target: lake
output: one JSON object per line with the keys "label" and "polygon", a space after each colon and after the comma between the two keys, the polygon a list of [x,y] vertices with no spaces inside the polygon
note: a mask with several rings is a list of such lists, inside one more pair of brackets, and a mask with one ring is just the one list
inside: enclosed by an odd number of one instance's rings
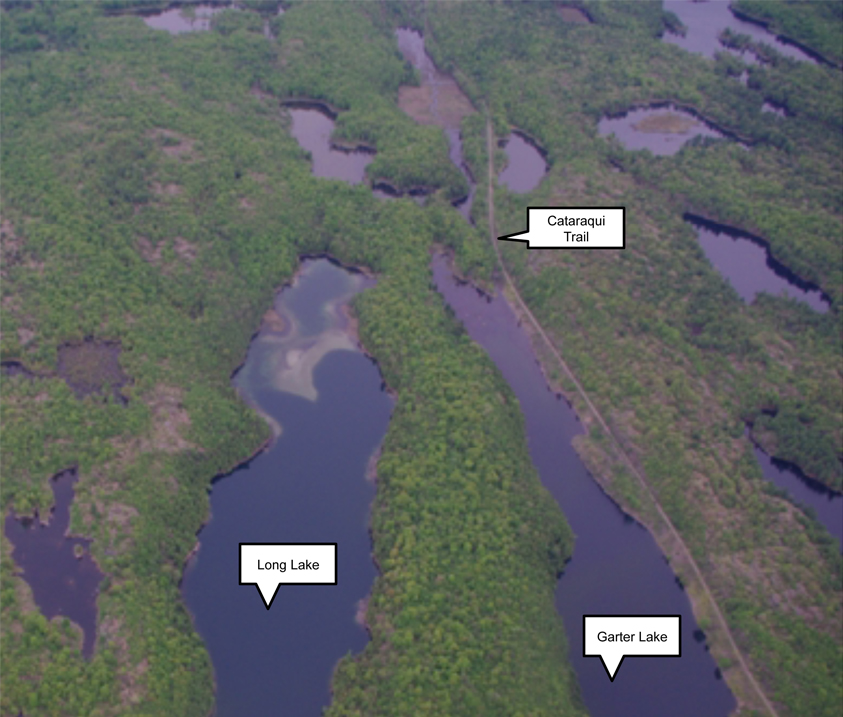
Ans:
{"label": "lake", "polygon": [[[375,493],[374,483],[366,478],[370,460],[386,431],[393,403],[385,389],[377,366],[358,350],[342,308],[352,295],[372,283],[323,259],[305,262],[294,284],[280,292],[234,381],[241,395],[265,415],[278,436],[273,444],[246,464],[212,483],[210,520],[199,534],[199,549],[184,573],[183,594],[211,657],[217,681],[217,717],[270,714],[301,715],[318,715],[330,701],[330,680],[337,661],[349,652],[359,652],[368,640],[366,629],[355,620],[360,601],[367,597],[375,576],[368,526],[369,509]],[[270,610],[266,610],[255,586],[238,584],[239,542],[338,542],[337,586],[281,586]]]}
{"label": "lake", "polygon": [[[569,655],[591,717],[617,717],[634,714],[650,717],[726,717],[736,704],[705,644],[686,595],[649,532],[622,511],[594,481],[572,446],[572,439],[584,431],[576,415],[566,401],[549,389],[527,336],[507,302],[499,293],[491,301],[469,285],[456,283],[444,255],[437,255],[432,262],[435,284],[471,336],[490,356],[516,395],[524,415],[529,450],[542,482],[559,504],[576,536],[573,556],[558,583],[556,607],[564,623],[569,642]],[[682,658],[627,658],[611,684],[599,659],[583,656],[582,619],[583,614],[678,614],[682,616]]]}

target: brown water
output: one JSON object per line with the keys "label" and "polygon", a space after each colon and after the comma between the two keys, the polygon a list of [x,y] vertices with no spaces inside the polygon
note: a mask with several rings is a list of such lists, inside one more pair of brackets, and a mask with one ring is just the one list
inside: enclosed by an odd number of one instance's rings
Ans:
{"label": "brown water", "polygon": [[[696,622],[688,598],[650,533],[623,512],[599,487],[574,451],[572,439],[584,431],[572,407],[549,389],[528,338],[506,300],[499,294],[490,300],[469,285],[456,283],[445,258],[439,254],[433,260],[434,283],[472,338],[488,353],[518,398],[523,413],[530,455],[544,485],[558,502],[576,535],[573,557],[559,580],[555,603],[564,623],[569,642],[569,658],[577,676],[584,700],[591,717],[727,717],[736,704],[705,644],[705,637]],[[682,659],[655,658],[626,660],[611,684],[599,659],[583,656],[583,614],[677,614],[682,616]]]}
{"label": "brown water", "polygon": [[715,268],[727,279],[744,301],[751,303],[759,292],[788,297],[806,304],[816,312],[825,313],[829,310],[830,300],[818,287],[803,280],[773,258],[766,242],[762,239],[734,228],[708,221],[695,215],[686,214],[685,219],[695,228],[702,249]]}
{"label": "brown water", "polygon": [[557,9],[560,15],[565,22],[576,24],[590,24],[592,21],[588,15],[581,9],[569,6],[561,5]]}
{"label": "brown water", "polygon": [[[688,51],[701,54],[712,59],[716,52],[727,50],[718,39],[721,32],[727,28],[736,33],[750,36],[755,42],[762,42],[773,47],[781,54],[792,59],[816,64],[815,60],[808,54],[794,45],[783,41],[760,25],[739,19],[732,13],[728,2],[720,1],[703,2],[682,0],[664,0],[663,5],[664,9],[677,15],[687,29],[685,37],[667,32],[663,39]],[[736,53],[749,63],[756,62],[754,55],[747,53]]]}
{"label": "brown water", "polygon": [[395,31],[399,50],[407,61],[419,72],[421,83],[420,87],[404,86],[399,89],[399,107],[420,124],[431,124],[441,127],[445,132],[449,145],[449,155],[452,162],[463,174],[469,184],[469,195],[455,203],[462,215],[469,221],[476,188],[476,184],[464,161],[460,131],[460,124],[463,118],[474,111],[468,99],[462,92],[454,79],[438,70],[426,51],[422,34],[404,27]]}
{"label": "brown water", "polygon": [[78,399],[90,394],[105,393],[109,388],[117,402],[125,404],[129,401],[119,390],[129,383],[129,378],[122,369],[119,359],[122,348],[118,341],[108,341],[87,339],[81,342],[64,344],[59,347],[56,372],[74,391]]}
{"label": "brown water", "polygon": [[90,540],[66,535],[69,524],[69,508],[74,496],[73,484],[77,481],[76,469],[68,469],[56,475],[51,481],[55,504],[49,516],[47,524],[40,522],[39,518],[20,518],[11,513],[5,519],[5,536],[13,547],[12,558],[21,571],[20,576],[30,585],[36,605],[47,619],[63,615],[81,627],[84,635],[82,653],[87,658],[91,658],[95,646],[97,611],[96,600],[99,585],[103,575],[91,557],[89,550]]}
{"label": "brown water", "polygon": [[309,107],[292,107],[288,109],[292,119],[291,133],[302,148],[310,152],[312,159],[312,171],[315,176],[342,180],[352,184],[362,183],[366,177],[366,167],[374,160],[375,152],[357,149],[353,150],[340,149],[332,144],[331,137],[335,124],[329,112],[314,105]]}
{"label": "brown water", "polygon": [[515,193],[528,193],[538,186],[547,171],[547,164],[543,156],[534,145],[517,132],[513,132],[506,138],[504,146],[507,157],[507,165],[498,177],[499,182]]}
{"label": "brown water", "polygon": [[[634,109],[618,117],[609,117],[601,119],[598,125],[598,132],[602,137],[614,134],[626,149],[633,150],[649,149],[653,154],[662,156],[675,154],[689,141],[698,136],[718,138],[724,138],[724,135],[712,126],[699,119],[692,114],[671,105],[657,107]],[[669,131],[659,131],[665,128]]]}

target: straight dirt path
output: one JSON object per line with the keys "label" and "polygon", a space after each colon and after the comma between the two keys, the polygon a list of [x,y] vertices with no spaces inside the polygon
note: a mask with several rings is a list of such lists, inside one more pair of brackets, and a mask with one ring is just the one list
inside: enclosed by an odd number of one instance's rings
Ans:
{"label": "straight dirt path", "polygon": [[488,165],[488,187],[487,194],[489,237],[507,286],[522,312],[529,320],[574,386],[596,421],[613,443],[625,466],[633,473],[648,496],[671,536],[690,566],[733,653],[746,679],[771,717],[780,717],[754,677],[742,653],[738,647],[726,620],[692,554],[659,502],[642,474],[633,463],[610,428],[549,337],[523,300],[506,268],[499,250],[495,225],[493,181],[494,177],[493,133],[491,120],[487,115],[486,134]]}

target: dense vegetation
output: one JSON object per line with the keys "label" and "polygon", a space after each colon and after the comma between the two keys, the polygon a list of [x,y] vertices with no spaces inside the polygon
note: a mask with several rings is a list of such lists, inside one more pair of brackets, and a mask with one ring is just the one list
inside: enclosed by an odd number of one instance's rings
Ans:
{"label": "dense vegetation", "polygon": [[760,0],[737,0],[731,4],[742,16],[763,23],[773,32],[781,35],[819,54],[828,61],[839,66],[843,63],[843,47],[841,47],[841,33],[843,33],[843,4],[830,0],[809,3],[802,0],[786,0],[782,2],[771,2]]}
{"label": "dense vegetation", "polygon": [[[827,485],[841,488],[840,339],[842,290],[839,72],[794,62],[732,36],[768,62],[748,68],[725,52],[712,62],[659,41],[667,22],[659,3],[587,3],[591,25],[566,23],[553,3],[411,3],[297,4],[275,18],[277,3],[258,0],[214,16],[212,32],[170,37],[127,12],[166,5],[155,0],[91,3],[22,1],[2,4],[4,193],[0,359],[20,361],[34,373],[3,379],[3,513],[45,511],[50,502],[48,476],[72,464],[80,467],[71,529],[92,536],[92,553],[106,576],[100,595],[96,654],[86,663],[72,626],[40,616],[2,541],[2,713],[48,715],[205,715],[213,706],[211,665],[177,590],[182,568],[206,513],[209,480],[249,456],[269,435],[266,426],[238,400],[228,382],[277,287],[294,272],[300,254],[326,252],[379,273],[379,284],[356,300],[361,338],[399,398],[378,467],[379,487],[371,526],[380,571],[366,615],[373,639],[361,655],[340,662],[330,714],[581,714],[552,597],[556,576],[571,548],[571,533],[529,465],[517,403],[487,358],[466,339],[430,286],[429,251],[434,242],[449,246],[465,274],[487,283],[496,267],[486,237],[485,118],[478,112],[462,122],[465,154],[480,183],[472,228],[447,201],[466,191],[439,129],[417,126],[397,109],[397,87],[417,80],[394,46],[395,27],[423,29],[433,58],[491,118],[498,138],[518,126],[547,150],[551,171],[527,197],[494,188],[499,234],[522,229],[527,204],[628,206],[626,252],[541,253],[506,245],[504,259],[524,298],[553,337],[692,550],[752,667],[782,715],[837,715],[841,705],[841,559],[835,542],[813,518],[763,481],[743,430]],[[707,262],[682,214],[689,210],[765,237],[777,259],[832,297],[832,311],[821,316],[793,301],[765,295],[747,306]],[[367,187],[314,178],[278,101],[291,95],[321,99],[340,109],[335,138],[377,147],[369,177],[438,190],[423,210],[408,200],[376,201]],[[684,103],[745,142],[694,142],[672,158],[633,152],[595,133],[600,116],[657,100]],[[650,526],[688,590],[724,675],[750,711],[755,705],[691,576],[671,547],[647,497],[620,464],[612,443],[594,426],[579,448],[606,489]],[[106,387],[80,398],[56,371],[59,347],[89,338],[119,343],[125,407]],[[784,28],[790,8],[765,2],[786,34],[828,52],[809,31]],[[766,98],[789,110],[787,121],[759,111]],[[542,354],[549,375],[577,400],[551,359]]]}
{"label": "dense vegetation", "polygon": [[[763,480],[743,431],[746,422],[767,449],[795,462],[832,487],[843,487],[841,467],[840,343],[843,255],[841,251],[840,78],[838,71],[779,58],[750,68],[747,88],[737,81],[743,63],[725,54],[712,62],[660,41],[662,10],[657,2],[588,5],[594,25],[565,24],[551,4],[490,5],[480,17],[466,4],[436,4],[427,7],[428,43],[441,65],[467,75],[463,85],[478,107],[488,102],[499,138],[513,126],[528,132],[547,152],[553,168],[537,190],[523,197],[495,187],[498,235],[523,230],[526,205],[628,206],[626,252],[540,252],[503,244],[505,262],[525,300],[548,331],[690,547],[751,666],[782,714],[836,715],[843,703],[841,674],[841,561],[836,542],[807,512],[791,504]],[[764,236],[775,256],[799,275],[820,285],[832,299],[832,310],[823,316],[792,300],[763,295],[747,306],[706,260],[691,229],[681,218],[687,210]],[[748,143],[748,151],[733,141],[696,141],[671,158],[625,150],[618,142],[596,135],[600,116],[661,99],[685,104]],[[749,706],[758,705],[738,671],[687,565],[683,564],[644,492],[619,462],[615,447],[595,425],[579,448],[608,490],[650,525],[684,582],[730,686]],[[484,178],[486,160],[482,123],[472,120],[462,126],[474,176]],[[768,92],[776,92],[796,111],[785,121],[760,111]],[[578,398],[549,354],[544,365],[574,400]],[[485,191],[480,187],[474,218],[485,226]]]}
{"label": "dense vegetation", "polygon": [[[251,12],[215,15],[213,32],[173,36],[146,28],[138,16],[111,14],[124,6],[34,2],[3,5],[2,27],[14,41],[3,45],[3,360],[18,360],[33,372],[3,379],[3,515],[48,511],[50,475],[71,464],[80,466],[70,528],[93,538],[91,552],[106,576],[98,597],[97,651],[89,663],[81,657],[78,634],[61,619],[49,622],[39,614],[2,541],[2,713],[34,715],[206,715],[214,703],[211,665],[177,589],[183,565],[207,512],[210,479],[245,459],[268,437],[268,429],[235,395],[229,381],[277,287],[293,274],[300,254],[325,252],[379,273],[379,285],[358,299],[361,336],[398,399],[379,466],[379,492],[373,515],[376,554],[381,570],[367,612],[373,641],[359,657],[340,664],[332,714],[580,714],[576,687],[566,664],[567,645],[552,603],[557,574],[571,550],[571,532],[529,463],[518,404],[488,359],[468,341],[430,285],[429,248],[436,242],[449,246],[466,266],[482,264],[486,245],[450,206],[452,168],[441,132],[416,126],[395,107],[398,84],[413,79],[392,42],[391,28],[350,7],[331,7],[342,23],[315,6],[295,7],[273,24],[279,40],[268,40]],[[384,203],[367,188],[312,177],[308,158],[292,138],[278,98],[296,92],[349,108],[346,127],[375,127],[383,172],[416,180],[421,156],[425,185],[442,188],[424,210],[406,198]],[[57,371],[59,347],[88,338],[119,343],[125,407],[86,370],[86,386],[100,389],[79,397]],[[307,54],[329,35],[324,57]]]}

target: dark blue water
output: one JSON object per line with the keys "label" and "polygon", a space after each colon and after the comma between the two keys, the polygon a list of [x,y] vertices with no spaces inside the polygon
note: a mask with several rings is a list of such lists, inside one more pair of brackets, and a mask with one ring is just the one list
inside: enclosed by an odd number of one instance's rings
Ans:
{"label": "dark blue water", "polygon": [[55,503],[49,515],[43,517],[47,522],[42,524],[40,516],[20,519],[10,513],[5,520],[5,536],[12,546],[12,558],[21,571],[21,577],[30,585],[35,603],[47,619],[63,615],[78,625],[83,631],[83,655],[88,658],[93,655],[96,637],[97,608],[96,601],[99,586],[103,575],[89,553],[89,539],[67,536],[70,520],[69,509],[74,497],[74,484],[78,478],[76,469],[68,469],[58,474],[50,481]]}
{"label": "dark blue water", "polygon": [[819,313],[826,313],[830,306],[830,300],[818,287],[803,280],[782,264],[774,259],[766,242],[760,238],[735,228],[708,221],[696,215],[686,214],[684,218],[693,226],[705,255],[713,265],[735,289],[744,301],[751,303],[759,292],[795,299]]}
{"label": "dark blue water", "polygon": [[[372,560],[367,518],[376,487],[365,477],[368,461],[386,432],[393,400],[382,389],[382,379],[375,364],[358,351],[333,350],[316,363],[312,378],[318,394],[316,401],[262,384],[251,391],[261,410],[282,424],[282,434],[272,447],[241,468],[214,483],[211,498],[211,520],[199,534],[200,550],[184,575],[183,591],[197,628],[210,651],[217,682],[217,717],[264,715],[302,717],[319,714],[330,701],[329,685],[335,664],[344,654],[361,650],[369,639],[363,626],[355,621],[359,601],[367,597],[376,573]],[[338,542],[338,585],[281,586],[270,610],[266,609],[254,585],[239,586],[239,542]],[[308,309],[309,317],[301,322],[307,335],[320,322],[326,329],[337,320],[329,299],[348,291],[347,273],[322,261],[297,286],[282,293],[294,292],[303,285],[313,300],[306,308],[285,300],[276,304]],[[248,361],[267,360],[267,348],[250,355]],[[323,309],[322,317],[310,311],[316,305]]]}
{"label": "dark blue water", "polygon": [[824,525],[831,535],[838,539],[843,553],[843,495],[838,492],[833,492],[823,485],[805,476],[794,466],[778,459],[771,457],[754,444],[754,451],[765,478],[786,491],[792,500],[813,510],[817,520]]}
{"label": "dark blue water", "polygon": [[[530,453],[542,481],[560,505],[576,535],[574,554],[559,582],[556,597],[556,607],[562,616],[569,642],[569,656],[577,676],[589,714],[596,717],[722,717],[731,713],[736,703],[703,642],[694,638],[698,627],[688,599],[649,532],[622,512],[595,482],[575,452],[571,440],[584,431],[574,411],[548,387],[528,340],[507,302],[499,295],[490,302],[470,286],[456,283],[442,255],[433,261],[435,284],[471,335],[487,352],[517,396],[524,416]],[[629,658],[624,661],[614,681],[610,682],[598,657],[583,657],[582,615],[587,614],[677,614],[682,616],[681,658]]]}

